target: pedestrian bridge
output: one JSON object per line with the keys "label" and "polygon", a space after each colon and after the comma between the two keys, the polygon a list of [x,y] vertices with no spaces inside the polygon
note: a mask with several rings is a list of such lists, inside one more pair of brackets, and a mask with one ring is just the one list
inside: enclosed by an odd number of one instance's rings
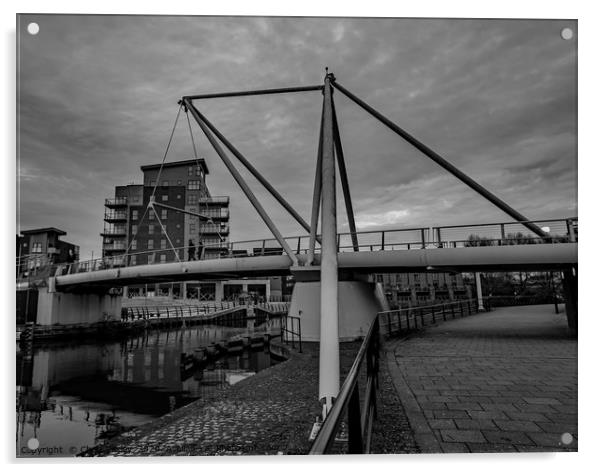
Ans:
{"label": "pedestrian bridge", "polygon": [[[549,238],[538,237],[524,230],[521,223],[513,222],[470,225],[392,229],[390,230],[357,232],[358,245],[351,245],[350,233],[339,233],[338,238],[338,268],[340,274],[363,274],[393,272],[419,272],[423,271],[444,272],[543,270],[560,270],[577,263],[577,218],[529,222],[546,229]],[[205,251],[218,254],[216,258],[161,263],[135,264],[135,260],[161,260],[160,256],[174,250],[150,251],[53,266],[49,274],[57,290],[84,292],[92,289],[118,287],[134,284],[227,278],[286,275],[318,270],[321,259],[318,246],[312,265],[308,265],[308,235],[285,238],[292,247],[296,247],[297,265],[293,263],[274,239],[233,242],[223,245],[220,251]],[[30,284],[24,280],[18,282],[18,288],[25,289]],[[183,258],[186,248],[175,248],[179,252]]]}

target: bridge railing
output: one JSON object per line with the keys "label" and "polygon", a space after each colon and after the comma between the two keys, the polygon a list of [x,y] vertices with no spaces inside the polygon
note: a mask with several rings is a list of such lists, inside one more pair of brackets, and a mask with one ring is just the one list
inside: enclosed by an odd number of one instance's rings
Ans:
{"label": "bridge railing", "polygon": [[578,218],[569,218],[567,219],[539,220],[529,222],[537,225],[546,233],[547,237],[542,237],[529,230],[520,222],[493,223],[474,225],[441,226],[432,228],[434,242],[439,247],[461,247],[494,246],[551,243],[578,242]]}
{"label": "bridge railing", "polygon": [[[378,387],[379,358],[380,344],[380,325],[378,315],[372,323],[362,343],[351,368],[330,411],[323,423],[312,445],[309,454],[325,454],[346,452],[352,454],[370,453],[372,427],[373,421],[376,416],[376,391]],[[341,439],[347,439],[347,451],[334,450],[337,436]],[[360,384],[365,378],[365,385],[361,388]]]}
{"label": "bridge railing", "polygon": [[[360,231],[356,233],[358,251],[373,251],[454,248],[465,247],[574,242],[578,241],[578,217],[563,219],[530,221],[543,229],[549,236],[543,237],[537,236],[528,230],[519,222],[492,223],[473,225],[464,225],[408,228],[371,231]],[[173,248],[162,248],[130,252],[70,263],[49,264],[49,259],[36,259],[34,271],[52,275],[60,275],[142,265],[177,262]],[[277,239],[265,239],[214,243],[199,247],[182,246],[175,248],[180,261],[265,256],[286,254]],[[284,238],[295,254],[307,254],[309,250],[309,235]],[[351,233],[338,233],[337,241],[339,252],[350,252],[355,250]],[[17,267],[26,267],[31,256],[24,256],[17,260]],[[315,253],[320,253],[320,244],[316,243]],[[45,268],[42,272],[40,264]]]}

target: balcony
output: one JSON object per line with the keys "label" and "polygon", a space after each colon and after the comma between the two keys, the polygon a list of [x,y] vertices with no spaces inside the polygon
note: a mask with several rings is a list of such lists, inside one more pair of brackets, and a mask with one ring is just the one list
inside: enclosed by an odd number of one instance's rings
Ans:
{"label": "balcony", "polygon": [[126,235],[126,228],[124,227],[115,227],[111,228],[104,228],[100,235],[104,237],[104,236],[119,237],[125,237]]}
{"label": "balcony", "polygon": [[125,243],[117,242],[113,243],[107,243],[103,244],[103,251],[109,252],[110,251],[125,251],[126,247]]}
{"label": "balcony", "polygon": [[104,221],[109,222],[119,222],[119,221],[123,222],[127,221],[127,212],[125,211],[105,211],[104,217]]}
{"label": "balcony", "polygon": [[202,205],[212,205],[225,206],[229,205],[229,197],[227,196],[218,196],[214,197],[203,197],[199,198],[199,203]]}
{"label": "balcony", "polygon": [[127,206],[127,198],[125,197],[116,197],[118,198],[109,199],[105,199],[105,206],[109,208],[114,208]]}
{"label": "balcony", "polygon": [[199,214],[207,218],[214,220],[229,220],[229,210],[225,208],[217,208],[205,209],[201,206]]}
{"label": "balcony", "polygon": [[229,224],[201,224],[199,227],[199,232],[202,234],[216,234],[225,235],[229,234]]}

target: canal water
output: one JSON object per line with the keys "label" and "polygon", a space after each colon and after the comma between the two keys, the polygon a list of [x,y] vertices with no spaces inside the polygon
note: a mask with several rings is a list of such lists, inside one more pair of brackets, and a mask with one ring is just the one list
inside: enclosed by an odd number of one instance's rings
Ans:
{"label": "canal water", "polygon": [[16,409],[17,431],[16,444],[18,457],[61,456],[73,456],[108,439],[134,426],[139,426],[218,389],[222,389],[276,363],[266,350],[246,350],[238,354],[221,358],[201,369],[180,372],[180,354],[245,331],[239,328],[198,326],[173,330],[151,331],[119,341],[78,344],[65,344],[37,347],[29,351],[17,348],[17,404]]}

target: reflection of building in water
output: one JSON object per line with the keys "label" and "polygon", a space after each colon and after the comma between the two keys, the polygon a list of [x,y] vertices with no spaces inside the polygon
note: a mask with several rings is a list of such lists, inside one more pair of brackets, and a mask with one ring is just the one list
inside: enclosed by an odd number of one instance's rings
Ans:
{"label": "reflection of building in water", "polygon": [[62,439],[69,448],[74,437],[84,445],[93,445],[99,439],[115,434],[123,426],[137,425],[168,412],[210,392],[241,380],[252,373],[270,366],[271,362],[269,355],[262,351],[244,351],[237,355],[223,358],[205,368],[183,373],[180,368],[180,354],[241,332],[242,330],[222,327],[195,327],[181,330],[148,332],[119,343],[71,346],[65,345],[17,352],[17,416],[18,428],[17,447],[23,446],[30,437],[44,437],[54,445]]}

